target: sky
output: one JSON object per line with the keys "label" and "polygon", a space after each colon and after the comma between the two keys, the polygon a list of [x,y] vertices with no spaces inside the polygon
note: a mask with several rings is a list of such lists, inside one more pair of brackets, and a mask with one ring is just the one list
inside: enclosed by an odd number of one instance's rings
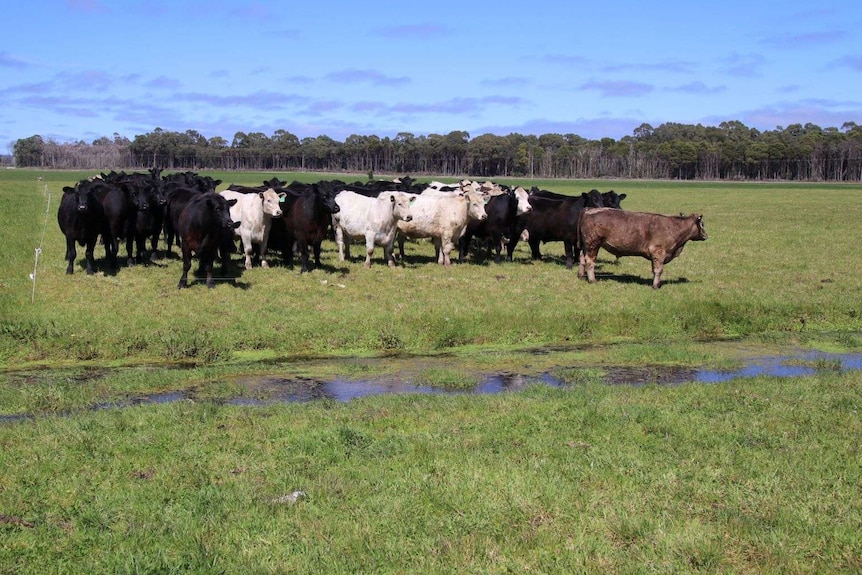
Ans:
{"label": "sky", "polygon": [[159,0],[28,0],[7,2],[2,11],[3,33],[0,37],[0,152],[9,150],[17,139],[38,135],[61,142],[142,135],[160,128],[167,131],[195,130],[207,138],[221,136],[230,143],[236,133],[288,131],[302,138],[326,135],[341,142],[352,134],[391,137],[403,132],[421,135],[466,131],[471,139],[484,134],[576,134],[588,139],[623,138],[645,122],[655,127],[668,122],[713,126],[736,119],[752,129],[771,130],[797,123],[840,128],[847,122],[862,124],[862,16],[857,0],[819,2],[792,0],[617,1],[541,0],[536,2],[449,0],[414,2],[378,0],[329,1]]}

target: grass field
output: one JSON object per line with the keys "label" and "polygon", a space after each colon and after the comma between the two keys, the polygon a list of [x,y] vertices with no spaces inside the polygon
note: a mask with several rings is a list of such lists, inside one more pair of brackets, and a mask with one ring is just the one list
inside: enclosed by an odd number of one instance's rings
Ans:
{"label": "grass field", "polygon": [[[425,373],[432,385],[458,386],[460,366],[482,369],[525,362],[524,347],[562,348],[567,365],[723,365],[737,357],[723,342],[758,352],[804,347],[836,351],[862,349],[862,277],[858,252],[862,185],[596,181],[523,181],[561,192],[614,189],[628,194],[624,208],[662,213],[703,212],[709,241],[689,244],[681,256],[666,266],[662,290],[652,290],[649,263],[644,259],[600,257],[599,282],[590,286],[565,269],[561,244],[544,245],[545,261],[531,263],[527,246],[520,245],[514,264],[473,261],[446,269],[432,263],[433,249],[426,243],[409,244],[406,266],[337,262],[332,242],[325,242],[324,267],[305,275],[281,265],[245,272],[209,291],[201,284],[177,291],[181,265],[177,257],[112,273],[66,275],[56,213],[62,188],[89,173],[8,171],[0,175],[0,208],[5,215],[0,266],[0,414],[37,414],[33,419],[0,423],[0,573],[278,573],[627,572],[858,573],[862,568],[862,423],[862,374],[823,369],[815,376],[788,380],[760,377],[713,385],[609,387],[571,370],[571,387],[489,396],[390,396],[350,401],[243,408],[206,400],[91,411],[85,408],[140,393],[197,387],[204,398],[231,395],[230,376],[266,372],[265,359],[299,375],[362,374],[353,357],[443,355],[448,368]],[[272,174],[212,174],[228,182],[255,184]],[[281,174],[282,179],[312,181],[325,176]],[[556,360],[530,357],[534,369]]]}

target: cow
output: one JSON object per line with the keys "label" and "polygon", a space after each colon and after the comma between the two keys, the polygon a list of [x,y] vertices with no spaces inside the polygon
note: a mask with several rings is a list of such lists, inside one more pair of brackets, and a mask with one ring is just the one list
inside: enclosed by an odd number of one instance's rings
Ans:
{"label": "cow", "polygon": [[543,191],[534,191],[530,195],[531,211],[520,216],[515,231],[507,247],[507,257],[511,261],[521,233],[526,231],[533,261],[542,258],[539,247],[541,242],[560,241],[564,243],[567,269],[573,269],[575,251],[578,244],[578,219],[581,212],[585,207],[603,207],[601,194],[596,190],[576,196],[548,195]]}
{"label": "cow", "polygon": [[183,264],[183,270],[177,289],[188,287],[187,278],[191,266],[192,254],[196,254],[199,260],[200,269],[206,273],[206,284],[208,288],[214,288],[213,265],[217,252],[222,251],[222,266],[225,270],[228,266],[226,246],[232,241],[234,229],[240,226],[240,222],[234,222],[230,215],[230,209],[237,201],[233,199],[229,200],[214,192],[208,192],[193,196],[183,209],[178,220],[177,231],[181,239]]}
{"label": "cow", "polygon": [[[77,183],[74,187],[64,186],[58,213],[58,224],[66,240],[66,251],[64,260],[68,260],[66,274],[72,274],[75,260],[77,256],[76,243],[85,246],[86,270],[87,275],[94,275],[94,251],[99,235],[107,232],[107,221],[101,204],[92,192],[93,188],[90,180]],[[107,237],[105,241],[106,257],[110,257],[109,250],[112,244]]]}
{"label": "cow", "polygon": [[653,279],[652,288],[660,289],[663,266],[679,256],[687,241],[704,241],[708,237],[704,227],[702,215],[672,216],[640,212],[633,212],[609,208],[583,210],[579,220],[580,244],[584,262],[579,266],[578,277],[586,277],[591,284],[595,282],[595,263],[600,247],[617,256],[640,256],[652,262]]}
{"label": "cow", "polygon": [[284,222],[285,234],[283,248],[288,266],[293,266],[293,245],[295,241],[301,256],[301,274],[309,271],[309,248],[313,250],[314,263],[318,268],[321,264],[320,259],[321,245],[332,222],[332,215],[340,210],[330,189],[322,184],[313,184],[298,195],[288,194],[285,199],[282,218]]}
{"label": "cow", "polygon": [[252,270],[252,256],[253,244],[258,244],[261,261],[261,267],[268,269],[269,265],[266,259],[267,247],[273,218],[279,218],[283,215],[280,203],[285,199],[285,193],[278,194],[270,187],[266,191],[250,193],[226,190],[220,193],[224,198],[237,200],[230,210],[231,219],[235,222],[240,222],[240,226],[235,231],[235,236],[240,238],[245,259],[245,269]]}
{"label": "cow", "polygon": [[402,260],[405,256],[403,247],[405,238],[431,238],[434,242],[438,263],[445,266],[451,266],[450,252],[463,234],[470,219],[483,221],[488,217],[484,206],[488,200],[486,196],[473,192],[435,192],[430,194],[426,191],[419,195],[411,207],[412,220],[408,221],[401,220],[397,224],[399,232],[397,239]]}
{"label": "cow", "polygon": [[382,192],[375,199],[352,191],[340,191],[334,199],[341,210],[333,216],[333,226],[339,253],[339,261],[345,261],[345,246],[349,250],[348,240],[355,238],[365,239],[366,256],[365,267],[370,268],[375,244],[384,247],[384,258],[390,267],[395,266],[393,248],[397,230],[397,221],[412,221],[411,206],[419,196],[402,192]]}
{"label": "cow", "polygon": [[110,266],[116,269],[120,240],[125,238],[126,244],[128,265],[134,265],[133,248],[133,242],[139,237],[138,249],[140,254],[145,236],[138,233],[138,212],[146,212],[149,208],[147,194],[137,186],[123,180],[115,184],[93,180],[93,193],[102,206],[107,222],[106,233],[102,236],[105,242],[111,242],[110,249],[106,246]]}
{"label": "cow", "polygon": [[469,252],[471,240],[475,237],[487,240],[488,258],[495,249],[495,262],[500,264],[502,247],[515,235],[518,217],[532,210],[527,192],[522,186],[513,189],[508,188],[503,193],[491,196],[485,206],[487,217],[485,221],[471,220],[468,224],[465,232],[459,241],[459,261],[463,262]]}

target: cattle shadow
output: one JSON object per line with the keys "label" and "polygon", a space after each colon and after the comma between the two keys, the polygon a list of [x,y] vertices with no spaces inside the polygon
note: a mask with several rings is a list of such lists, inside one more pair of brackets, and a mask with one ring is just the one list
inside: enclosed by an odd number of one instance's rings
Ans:
{"label": "cattle shadow", "polygon": [[[216,287],[223,285],[227,285],[240,290],[245,291],[251,288],[251,283],[241,280],[242,274],[241,270],[228,269],[230,270],[219,270],[219,274],[214,272],[213,279]],[[189,287],[199,284],[206,285],[206,272],[198,267],[190,271]]]}
{"label": "cattle shadow", "polygon": [[[647,286],[651,287],[653,283],[653,276],[638,276],[630,274],[617,274],[609,272],[601,272],[597,270],[595,274],[597,282],[612,281],[623,284],[631,284]],[[689,279],[685,277],[671,278],[662,277],[661,283],[662,287],[666,285],[683,284],[691,283]]]}

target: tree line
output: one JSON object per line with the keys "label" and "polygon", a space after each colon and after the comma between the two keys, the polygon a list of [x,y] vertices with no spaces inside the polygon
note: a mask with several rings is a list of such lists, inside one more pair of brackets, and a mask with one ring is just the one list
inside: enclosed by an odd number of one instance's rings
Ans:
{"label": "tree line", "polygon": [[796,124],[765,131],[747,127],[739,121],[728,121],[715,126],[666,123],[655,128],[645,123],[636,128],[631,136],[590,140],[574,134],[523,135],[516,132],[505,136],[486,134],[471,138],[466,131],[424,135],[400,132],[394,138],[371,135],[350,135],[342,143],[324,135],[302,138],[282,129],[269,136],[259,132],[236,132],[231,143],[219,136],[208,138],[194,130],[179,132],[157,129],[130,140],[117,134],[88,142],[62,143],[36,135],[16,141],[13,153],[16,166],[61,169],[129,169],[303,171],[415,174],[482,177],[593,178],[744,180],[862,181],[862,126],[847,121],[841,128]]}

